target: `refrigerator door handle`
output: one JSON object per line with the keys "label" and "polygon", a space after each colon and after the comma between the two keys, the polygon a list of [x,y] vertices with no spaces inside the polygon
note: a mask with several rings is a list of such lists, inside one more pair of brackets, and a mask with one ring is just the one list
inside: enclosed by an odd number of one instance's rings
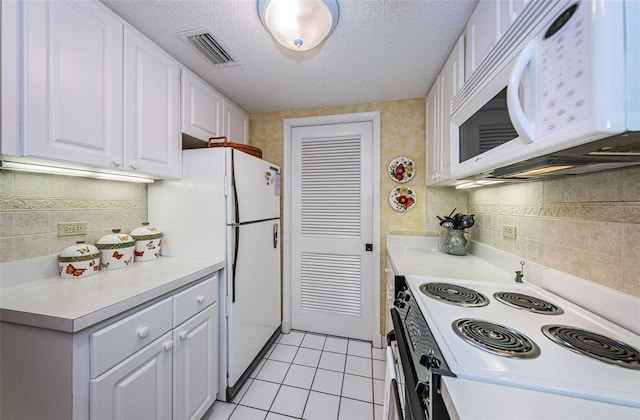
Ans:
{"label": "refrigerator door handle", "polygon": [[236,295],[235,291],[236,287],[236,268],[238,257],[239,243],[240,235],[240,226],[236,224],[234,227],[235,234],[234,247],[234,257],[232,267],[232,303],[236,301]]}
{"label": "refrigerator door handle", "polygon": [[274,249],[276,249],[278,244],[278,232],[279,228],[278,223],[274,223],[273,228],[273,245]]}

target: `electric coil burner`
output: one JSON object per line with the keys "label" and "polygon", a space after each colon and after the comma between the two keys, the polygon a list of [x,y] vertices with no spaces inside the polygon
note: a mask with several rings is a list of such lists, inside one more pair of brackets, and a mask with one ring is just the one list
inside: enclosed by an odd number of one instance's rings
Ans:
{"label": "electric coil burner", "polygon": [[544,300],[520,293],[510,292],[496,292],[494,295],[495,299],[502,303],[515,308],[527,310],[533,313],[551,315],[560,315],[564,313],[562,309],[551,303]]}
{"label": "electric coil burner", "polygon": [[607,363],[630,369],[640,370],[640,352],[633,347],[627,344],[587,330],[561,325],[546,325],[541,328],[543,333],[554,342],[570,350],[582,355]]}
{"label": "electric coil burner", "polygon": [[481,307],[489,304],[489,299],[482,294],[474,290],[462,286],[446,283],[433,282],[435,283],[426,283],[419,286],[420,291],[427,296],[448,303],[459,306],[470,307]]}
{"label": "electric coil burner", "polygon": [[456,334],[464,340],[477,347],[488,352],[502,356],[516,358],[529,359],[537,357],[540,353],[539,347],[527,337],[516,330],[497,324],[477,319],[463,318],[453,322],[452,326]]}

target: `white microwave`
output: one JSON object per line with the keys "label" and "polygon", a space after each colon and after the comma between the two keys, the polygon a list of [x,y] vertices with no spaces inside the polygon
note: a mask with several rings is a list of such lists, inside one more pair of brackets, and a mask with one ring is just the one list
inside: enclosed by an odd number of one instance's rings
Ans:
{"label": "white microwave", "polygon": [[[617,135],[616,149],[628,152],[619,160],[640,162],[640,143],[637,132],[632,134],[629,147],[620,143],[621,134],[640,130],[640,0],[620,0],[532,1],[452,101],[452,143],[451,151],[452,179],[458,179],[490,173],[497,169],[527,161],[539,161],[541,157]],[[597,151],[588,151],[584,163],[600,159],[610,147],[599,141]],[[616,160],[615,153],[605,158]]]}

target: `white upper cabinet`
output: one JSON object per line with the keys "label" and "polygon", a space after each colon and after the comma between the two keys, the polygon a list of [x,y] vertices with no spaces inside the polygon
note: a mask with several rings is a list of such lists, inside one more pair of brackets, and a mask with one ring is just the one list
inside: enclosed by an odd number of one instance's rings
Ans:
{"label": "white upper cabinet", "polygon": [[466,32],[467,46],[465,56],[465,74],[467,78],[474,72],[486,55],[497,42],[501,34],[502,29],[500,21],[501,1],[485,0],[480,0],[477,5],[472,15],[467,22]]}
{"label": "white upper cabinet", "polygon": [[82,1],[27,1],[23,4],[23,73],[24,77],[23,96],[24,103],[22,155],[72,162],[107,168],[121,168],[123,152],[123,120],[122,115],[123,93],[123,23],[99,3]]}
{"label": "white upper cabinet", "polygon": [[468,80],[473,72],[478,68],[482,61],[496,44],[503,35],[515,21],[518,16],[531,0],[479,0],[479,1],[472,15],[467,22],[466,31],[466,40],[467,44],[465,54],[465,78]]}
{"label": "white upper cabinet", "polygon": [[426,185],[433,185],[450,179],[451,167],[451,141],[452,137],[451,126],[451,100],[461,87],[464,81],[464,36],[461,36],[456,44],[443,68],[426,100],[426,160],[427,164]]}
{"label": "white upper cabinet", "polygon": [[1,94],[0,115],[1,119],[0,124],[0,154],[18,155],[20,150],[19,117],[20,99],[19,92],[19,73],[20,69],[19,58],[19,34],[18,3],[14,1],[2,1],[0,5],[0,16],[2,20],[0,27],[0,71],[1,79],[0,90]]}
{"label": "white upper cabinet", "polygon": [[201,141],[207,142],[209,138],[224,136],[231,142],[247,144],[249,139],[249,115],[228,100],[212,87],[189,71],[183,68],[182,72],[181,95],[181,127],[182,133]]}
{"label": "white upper cabinet", "polygon": [[516,19],[525,7],[531,0],[503,0],[498,2],[500,6],[501,26],[501,33],[504,34],[510,26],[514,23]]}
{"label": "white upper cabinet", "polygon": [[181,177],[181,153],[179,121],[180,64],[165,52],[135,30],[125,27],[124,84],[125,107],[124,120],[125,131],[124,136],[124,170],[135,171],[160,177]]}
{"label": "white upper cabinet", "polygon": [[225,99],[223,108],[224,122],[224,134],[230,142],[248,144],[249,138],[249,115],[227,100]]}
{"label": "white upper cabinet", "polygon": [[439,104],[441,97],[441,89],[438,77],[427,97],[425,103],[426,121],[426,185],[432,185],[438,182],[440,175],[440,148],[442,136],[441,135],[441,120],[440,116],[441,108]]}
{"label": "white upper cabinet", "polygon": [[223,136],[222,123],[222,118],[223,96],[218,92],[189,71],[183,68],[181,78],[181,129],[183,133],[200,140],[207,141],[210,137]]}

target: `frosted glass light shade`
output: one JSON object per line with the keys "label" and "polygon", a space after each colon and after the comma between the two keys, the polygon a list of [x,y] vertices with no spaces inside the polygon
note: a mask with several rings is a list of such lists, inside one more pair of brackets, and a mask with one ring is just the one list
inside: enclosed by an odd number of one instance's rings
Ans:
{"label": "frosted glass light shade", "polygon": [[297,51],[304,51],[312,49],[319,45],[333,30],[337,23],[339,13],[337,2],[333,0],[258,0],[258,13],[263,24],[278,43],[289,49]]}

